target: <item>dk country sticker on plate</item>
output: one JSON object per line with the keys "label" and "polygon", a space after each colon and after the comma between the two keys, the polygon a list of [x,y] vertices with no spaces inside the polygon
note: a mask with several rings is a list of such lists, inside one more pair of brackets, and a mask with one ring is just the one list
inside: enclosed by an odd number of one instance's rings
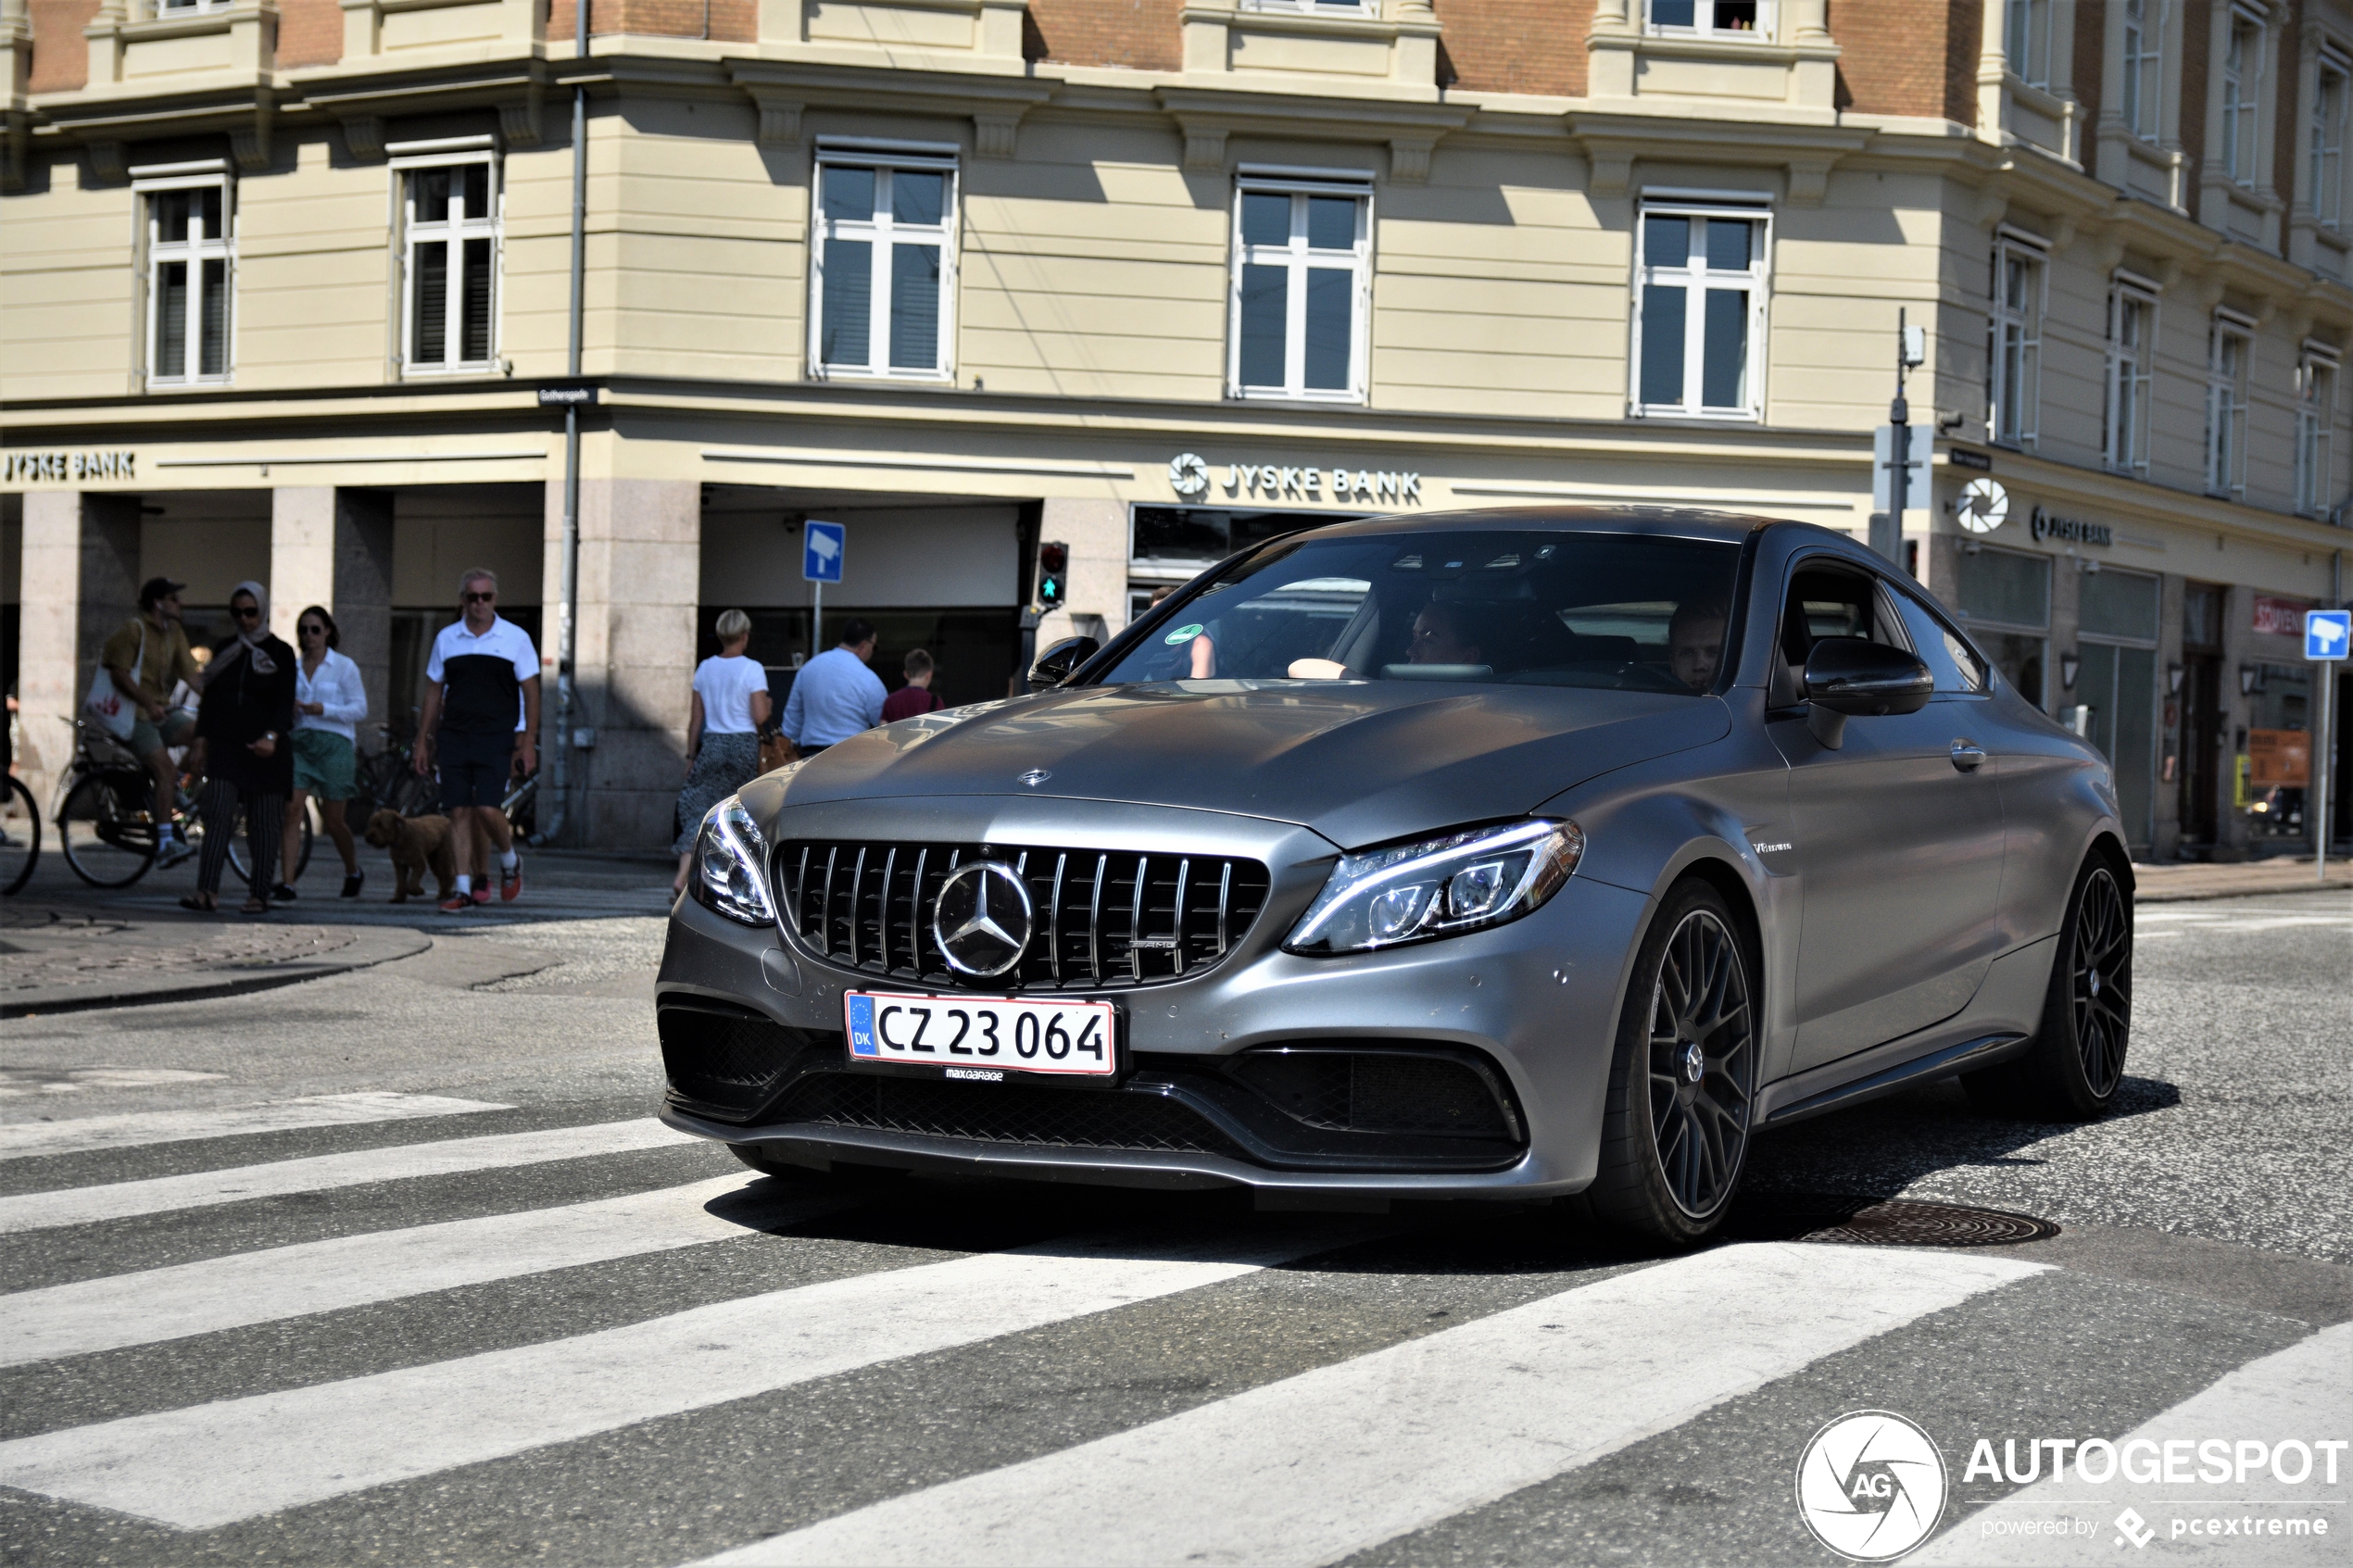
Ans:
{"label": "dk country sticker on plate", "polygon": [[[1114,1045],[1115,1010],[1110,1003],[855,992],[845,995],[845,1022],[851,1064],[883,1063],[1074,1076],[1112,1076],[1118,1071]],[[979,1076],[978,1072],[951,1071],[950,1076]]]}

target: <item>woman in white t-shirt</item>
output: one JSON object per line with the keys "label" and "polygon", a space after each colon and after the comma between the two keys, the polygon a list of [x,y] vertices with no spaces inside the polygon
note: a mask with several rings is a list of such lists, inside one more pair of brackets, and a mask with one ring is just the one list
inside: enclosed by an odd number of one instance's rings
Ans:
{"label": "woman in white t-shirt", "polygon": [[720,655],[703,660],[693,676],[692,707],[688,733],[688,778],[677,802],[681,831],[673,847],[680,858],[673,893],[686,888],[694,842],[709,809],[758,776],[758,734],[773,711],[764,666],[744,655],[750,634],[750,618],[740,609],[728,609],[718,618],[716,631],[722,646]]}

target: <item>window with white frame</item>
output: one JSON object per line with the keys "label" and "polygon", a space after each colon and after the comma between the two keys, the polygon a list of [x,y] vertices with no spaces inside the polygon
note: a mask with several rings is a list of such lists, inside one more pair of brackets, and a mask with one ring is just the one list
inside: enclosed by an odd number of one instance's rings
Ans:
{"label": "window with white frame", "polygon": [[1233,250],[1229,381],[1237,395],[1327,400],[1362,399],[1365,392],[1371,258],[1370,189],[1365,182],[1257,176],[1246,173],[1238,181]]}
{"label": "window with white frame", "polygon": [[153,388],[226,383],[232,369],[232,319],[234,282],[233,187],[224,174],[133,178],[145,207],[146,295],[146,384]]}
{"label": "window with white frame", "polygon": [[1239,7],[1246,10],[1290,12],[1309,15],[1377,16],[1378,11],[1378,0],[1239,0]]}
{"label": "window with white frame", "polygon": [[2233,495],[2245,490],[2245,445],[2249,369],[2252,356],[2252,323],[2228,313],[2218,313],[2211,325],[2207,392],[2206,489],[2215,495]]}
{"label": "window with white frame", "polygon": [[2151,383],[2157,337],[2158,301],[2153,292],[2120,281],[2112,287],[2109,303],[2105,449],[2108,465],[2120,472],[2145,473],[2147,470]]}
{"label": "window with white frame", "polygon": [[2342,220],[2344,169],[2343,157],[2348,89],[2353,87],[2353,61],[2331,50],[2322,52],[2318,64],[2308,132],[2308,199],[2316,220],[2325,227],[2336,229]]}
{"label": "window with white frame", "polygon": [[395,166],[401,182],[403,248],[403,367],[408,373],[481,372],[497,365],[497,289],[501,245],[499,171],[494,156],[484,152],[467,156],[396,157]]}
{"label": "window with white frame", "polygon": [[1761,417],[1769,246],[1769,213],[1761,207],[1714,207],[1652,198],[1644,201],[1639,232],[1632,402],[1639,414],[1755,420]]}
{"label": "window with white frame", "polygon": [[2007,0],[2004,36],[2006,65],[2011,75],[2034,87],[2048,87],[2052,55],[2053,0]]}
{"label": "window with white frame", "polygon": [[2121,115],[2128,128],[2140,138],[2151,142],[2158,138],[2163,92],[2162,61],[2162,36],[2165,21],[2164,0],[2123,0],[2121,62]]}
{"label": "window with white frame", "polygon": [[813,253],[811,363],[819,376],[941,380],[952,374],[957,165],[952,151],[873,151],[832,145],[819,150]]}
{"label": "window with white frame", "polygon": [[1993,257],[1988,351],[1987,425],[1991,440],[2012,445],[2032,445],[2037,439],[2039,413],[2039,337],[2045,294],[2045,255],[2039,247],[2008,238],[1997,242]]}
{"label": "window with white frame", "polygon": [[1650,29],[1660,33],[1769,37],[1772,30],[1772,0],[1647,0],[1646,14]]}
{"label": "window with white frame", "polygon": [[2259,116],[2261,94],[2262,30],[2260,22],[2245,12],[2233,10],[2230,19],[2221,67],[2222,103],[2221,164],[2231,181],[2243,186],[2252,186],[2256,181],[2259,141]]}
{"label": "window with white frame", "polygon": [[2336,357],[2309,344],[2300,360],[2297,378],[2296,466],[2296,510],[2312,516],[2325,512],[2332,503],[2334,406],[2338,363]]}
{"label": "window with white frame", "polygon": [[182,16],[196,13],[228,10],[233,0],[157,0],[156,9],[158,16]]}

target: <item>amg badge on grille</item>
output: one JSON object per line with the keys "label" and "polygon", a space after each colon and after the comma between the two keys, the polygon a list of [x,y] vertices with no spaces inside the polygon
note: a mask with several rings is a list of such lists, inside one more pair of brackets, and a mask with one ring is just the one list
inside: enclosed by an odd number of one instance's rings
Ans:
{"label": "amg badge on grille", "polygon": [[1013,970],[1027,948],[1035,925],[1034,910],[1028,889],[1013,869],[997,861],[983,860],[966,864],[948,874],[937,896],[932,924],[933,935],[949,964],[961,973],[991,979]]}

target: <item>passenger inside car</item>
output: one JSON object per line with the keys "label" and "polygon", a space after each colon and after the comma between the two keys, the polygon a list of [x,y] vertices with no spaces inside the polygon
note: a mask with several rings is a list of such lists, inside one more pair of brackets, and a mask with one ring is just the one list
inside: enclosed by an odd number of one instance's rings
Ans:
{"label": "passenger inside car", "polygon": [[1679,605],[1669,623],[1669,662],[1674,677],[1697,693],[1711,689],[1721,664],[1724,638],[1729,614],[1727,607],[1718,600],[1695,599]]}

